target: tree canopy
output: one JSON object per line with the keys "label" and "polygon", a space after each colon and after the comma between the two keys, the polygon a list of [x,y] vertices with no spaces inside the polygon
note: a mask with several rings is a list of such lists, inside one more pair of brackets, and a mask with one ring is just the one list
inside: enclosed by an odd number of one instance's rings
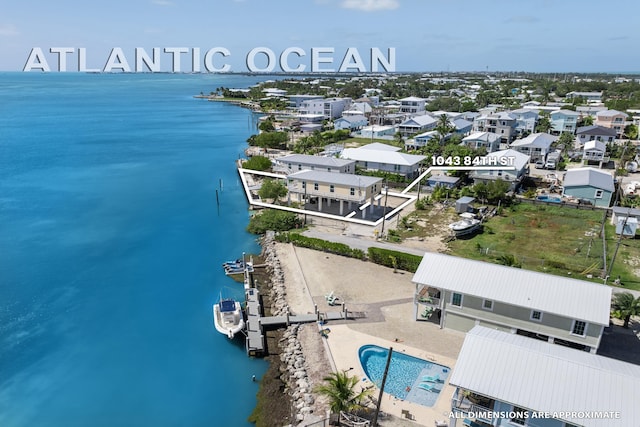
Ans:
{"label": "tree canopy", "polygon": [[640,297],[636,298],[629,292],[621,292],[614,294],[611,307],[612,307],[612,315],[616,318],[624,320],[623,328],[628,328],[631,317],[632,316],[640,315]]}
{"label": "tree canopy", "polygon": [[282,148],[288,140],[290,138],[286,132],[265,132],[257,135],[253,135],[246,141],[251,145],[253,145],[267,149],[268,148]]}
{"label": "tree canopy", "polygon": [[265,171],[271,168],[273,162],[269,158],[262,156],[253,156],[249,159],[243,163],[243,168],[253,170],[261,171]]}
{"label": "tree canopy", "polygon": [[280,231],[287,231],[299,227],[302,223],[298,218],[296,214],[291,212],[282,211],[274,209],[265,209],[253,215],[250,220],[247,229],[247,231],[253,234],[265,234],[267,230]]}
{"label": "tree canopy", "polygon": [[280,180],[270,179],[265,179],[258,193],[261,199],[272,199],[272,203],[276,203],[279,198],[286,196],[288,192],[287,188]]}
{"label": "tree canopy", "polygon": [[338,371],[330,374],[323,379],[324,383],[316,388],[316,392],[328,398],[331,411],[338,414],[342,411],[349,412],[361,407],[363,399],[370,393],[370,390],[364,390],[356,391],[360,381],[357,377],[348,375],[346,371]]}

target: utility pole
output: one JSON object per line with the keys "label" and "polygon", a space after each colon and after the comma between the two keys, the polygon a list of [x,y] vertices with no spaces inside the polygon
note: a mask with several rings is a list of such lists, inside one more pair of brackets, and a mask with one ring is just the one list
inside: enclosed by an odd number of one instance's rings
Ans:
{"label": "utility pole", "polygon": [[625,228],[631,211],[631,208],[629,208],[623,222],[619,238],[618,239],[611,262],[610,262],[608,270],[605,276],[605,285],[612,271],[615,260],[623,237]]}
{"label": "utility pole", "polygon": [[389,352],[386,363],[379,394],[373,419],[372,424],[373,427],[378,427],[377,421],[379,413],[385,385],[390,364],[392,356],[393,351],[393,347],[389,347]]}

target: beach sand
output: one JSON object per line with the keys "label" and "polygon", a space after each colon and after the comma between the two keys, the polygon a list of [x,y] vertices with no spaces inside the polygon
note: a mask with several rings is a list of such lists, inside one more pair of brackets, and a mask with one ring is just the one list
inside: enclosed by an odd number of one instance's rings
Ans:
{"label": "beach sand", "polygon": [[[276,243],[276,251],[284,272],[287,300],[293,314],[313,313],[316,305],[319,312],[340,311],[342,306],[328,306],[325,296],[333,292],[346,307],[347,311],[364,313],[367,317],[355,320],[330,321],[326,326],[331,330],[326,339],[321,337],[316,324],[305,325],[301,330],[301,337],[312,387],[322,383],[322,378],[334,370],[346,370],[359,378],[366,378],[358,357],[358,349],[364,344],[375,344],[453,368],[465,335],[461,332],[440,329],[438,325],[431,322],[417,321],[413,300],[415,286],[411,281],[413,274],[398,271],[367,262],[297,247],[290,244]],[[381,410],[396,417],[380,420],[380,424],[386,426],[417,425],[434,425],[434,421],[447,420],[454,388],[446,383],[434,406],[430,408],[398,399],[385,393],[381,403]],[[320,397],[315,404],[314,416],[321,416],[328,409]],[[401,419],[402,411],[408,411],[414,417],[413,421]],[[379,391],[376,387],[373,396],[377,397]],[[365,380],[363,386],[371,384]]]}

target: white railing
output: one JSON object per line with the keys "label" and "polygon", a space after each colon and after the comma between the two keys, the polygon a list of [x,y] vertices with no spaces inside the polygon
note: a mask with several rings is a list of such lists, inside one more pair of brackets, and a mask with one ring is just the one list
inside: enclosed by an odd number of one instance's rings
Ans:
{"label": "white railing", "polygon": [[330,198],[336,200],[350,201],[358,203],[364,203],[367,199],[361,196],[351,195],[346,195],[342,193],[330,192],[326,192],[314,190],[305,189],[300,186],[294,185],[290,185],[288,188],[290,192],[300,194],[304,194],[308,197],[323,197]]}

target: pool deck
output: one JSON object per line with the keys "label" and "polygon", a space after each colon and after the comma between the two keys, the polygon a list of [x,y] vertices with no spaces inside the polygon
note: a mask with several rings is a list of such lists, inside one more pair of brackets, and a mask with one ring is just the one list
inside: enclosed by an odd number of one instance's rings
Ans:
{"label": "pool deck", "polygon": [[[331,331],[319,346],[318,351],[327,350],[327,367],[348,371],[360,379],[367,378],[359,360],[358,351],[361,346],[368,344],[376,345],[443,365],[453,370],[465,335],[460,332],[440,329],[435,323],[416,320],[413,299],[415,287],[411,280],[413,274],[403,272],[393,273],[392,269],[370,263],[292,246],[288,244],[278,244],[277,250],[285,275],[288,302],[292,310],[297,313],[312,312],[316,304],[321,311],[329,309],[325,297],[333,291],[345,304],[347,309],[366,313],[367,318],[345,321],[332,321],[327,324]],[[408,411],[413,422],[405,421],[410,424],[433,426],[435,421],[448,420],[454,387],[445,382],[433,408],[398,399],[385,393],[381,403],[381,411],[406,420]],[[385,420],[380,424],[384,426],[400,425]],[[374,387],[372,397],[378,398],[379,389]],[[360,383],[365,387],[373,385],[367,380]]]}
{"label": "pool deck", "polygon": [[[331,336],[327,339],[336,368],[348,370],[354,368],[349,372],[360,378],[367,378],[358,358],[358,350],[362,345],[373,344],[387,348],[392,347],[394,352],[400,352],[429,361],[443,365],[453,369],[456,360],[423,349],[410,346],[353,330],[349,325],[333,325],[331,329]],[[419,404],[401,400],[389,394],[384,393],[380,410],[398,417],[402,417],[403,411],[407,411],[415,417],[414,421],[421,425],[434,425],[434,421],[447,419],[451,405],[451,398],[454,392],[454,387],[445,382],[433,407],[426,407]],[[376,387],[372,397],[377,399],[379,391]],[[366,388],[372,384],[368,381],[361,381]],[[423,326],[435,326],[429,324],[423,323]]]}

